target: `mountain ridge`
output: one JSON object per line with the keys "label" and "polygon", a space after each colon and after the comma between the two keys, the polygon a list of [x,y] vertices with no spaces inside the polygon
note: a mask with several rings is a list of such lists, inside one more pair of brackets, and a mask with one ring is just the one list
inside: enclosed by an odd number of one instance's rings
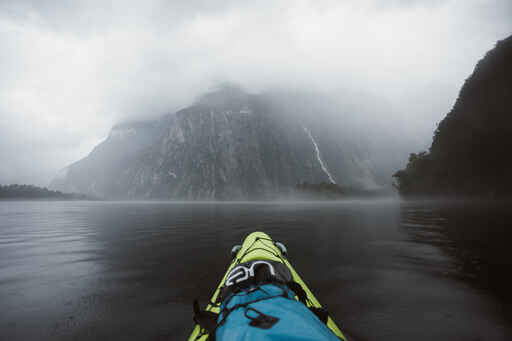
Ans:
{"label": "mountain ridge", "polygon": [[232,200],[263,199],[293,192],[297,184],[305,182],[311,183],[336,182],[343,186],[370,189],[378,188],[374,167],[354,141],[343,140],[336,131],[329,131],[326,123],[319,124],[321,114],[310,117],[313,107],[298,114],[299,109],[283,102],[279,96],[275,97],[265,94],[249,94],[237,87],[223,87],[202,96],[190,106],[152,121],[133,121],[115,125],[106,140],[99,145],[85,158],[67,167],[65,174],[52,182],[51,187],[60,190],[71,190],[112,199],[138,199]]}
{"label": "mountain ridge", "polygon": [[512,147],[512,80],[512,36],[498,42],[476,65],[472,74],[466,80],[452,109],[440,123],[434,134],[433,141],[429,151],[410,155],[407,167],[394,174],[400,192],[405,195],[439,194],[481,196],[499,196],[512,194],[512,182],[509,174],[512,169],[512,162],[509,155]]}

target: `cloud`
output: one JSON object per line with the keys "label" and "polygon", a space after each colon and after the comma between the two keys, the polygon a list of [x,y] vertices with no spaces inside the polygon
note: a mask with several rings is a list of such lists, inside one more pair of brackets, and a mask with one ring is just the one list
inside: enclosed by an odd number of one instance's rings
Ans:
{"label": "cloud", "polygon": [[0,150],[3,160],[10,160],[0,166],[0,182],[29,182],[44,184],[61,168],[82,157],[107,134],[111,125],[122,119],[151,117],[175,110],[188,104],[197,96],[219,82],[230,81],[238,83],[253,91],[274,87],[302,87],[334,93],[366,92],[388,104],[418,140],[418,145],[426,145],[436,122],[448,111],[462,82],[471,72],[475,64],[494,43],[512,32],[510,17],[512,6],[509,1],[399,1],[368,0],[354,1],[155,1],[86,1],[0,0],[0,72]]}

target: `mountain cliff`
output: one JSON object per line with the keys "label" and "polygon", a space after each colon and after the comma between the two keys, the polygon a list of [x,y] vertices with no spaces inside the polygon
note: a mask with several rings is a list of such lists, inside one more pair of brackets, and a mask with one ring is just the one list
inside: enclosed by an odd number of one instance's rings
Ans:
{"label": "mountain cliff", "polygon": [[395,174],[400,192],[404,194],[448,194],[486,196],[512,195],[512,179],[510,175],[512,168],[510,153],[512,149],[512,36],[497,43],[476,66],[471,76],[465,81],[454,107],[440,123],[436,131],[429,151],[410,155],[408,166]]}
{"label": "mountain cliff", "polygon": [[236,87],[226,86],[201,97],[191,106],[153,121],[127,122],[113,127],[110,135],[85,158],[69,166],[52,182],[51,187],[59,190],[78,192],[108,198],[128,199],[141,198],[165,199],[209,200],[259,199],[278,196],[292,192],[298,183],[336,183],[343,187],[366,189],[379,189],[375,168],[359,142],[346,137],[323,121],[322,108],[312,102],[290,101],[290,97],[271,94],[249,94]]}

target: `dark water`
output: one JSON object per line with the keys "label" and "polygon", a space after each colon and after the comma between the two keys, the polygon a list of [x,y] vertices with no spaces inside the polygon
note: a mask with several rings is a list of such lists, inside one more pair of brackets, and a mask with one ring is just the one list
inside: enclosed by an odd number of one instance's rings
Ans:
{"label": "dark water", "polygon": [[512,262],[508,243],[512,238],[509,227],[512,217],[509,205],[470,203],[399,202],[392,200],[289,204],[213,203],[59,202],[0,202],[0,340],[176,340],[186,338],[192,329],[191,303],[196,296],[205,303],[223,273],[229,260],[229,249],[251,231],[262,230],[287,244],[290,259],[320,300],[354,340],[512,340],[509,288],[512,282],[508,277]]}

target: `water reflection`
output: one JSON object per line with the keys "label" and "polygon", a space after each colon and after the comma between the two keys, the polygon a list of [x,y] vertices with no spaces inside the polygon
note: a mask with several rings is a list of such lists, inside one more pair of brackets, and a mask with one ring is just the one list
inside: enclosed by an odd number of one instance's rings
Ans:
{"label": "water reflection", "polygon": [[512,302],[512,276],[507,275],[512,263],[512,258],[509,251],[512,240],[512,229],[510,228],[512,220],[512,205],[508,202],[458,200],[460,201],[414,201],[401,203],[401,223],[400,227],[407,235],[409,241],[420,244],[436,246],[443,254],[448,263],[445,264],[444,273],[464,281],[497,297],[503,310],[503,314],[508,321],[512,318],[510,306]]}
{"label": "water reflection", "polygon": [[[47,202],[15,202],[0,204],[0,275],[1,317],[2,327],[1,338],[7,340],[46,338],[66,335],[76,324],[79,317],[72,306],[94,287],[97,274],[103,271],[100,263],[96,261],[101,247],[90,237],[94,232],[94,228],[86,224],[83,216],[75,214],[81,209],[71,206],[63,208]],[[82,308],[79,313],[85,313]]]}
{"label": "water reflection", "polygon": [[[500,261],[507,265],[506,252],[494,238],[506,235],[506,229],[485,210],[454,205],[425,202],[400,203],[394,200],[317,203],[222,203],[114,202],[76,203],[0,202],[0,340],[83,340],[100,339],[153,340],[184,339],[192,328],[191,302],[196,298],[206,302],[229,262],[229,250],[250,232],[261,230],[286,243],[291,261],[312,289],[354,340],[431,340],[510,339],[501,304],[504,296],[494,285],[491,289],[499,300],[491,300],[488,292],[475,289],[481,278],[493,283],[504,278],[502,272],[495,272]],[[490,251],[482,245],[491,245],[496,248]],[[488,233],[480,227],[485,220]]]}

